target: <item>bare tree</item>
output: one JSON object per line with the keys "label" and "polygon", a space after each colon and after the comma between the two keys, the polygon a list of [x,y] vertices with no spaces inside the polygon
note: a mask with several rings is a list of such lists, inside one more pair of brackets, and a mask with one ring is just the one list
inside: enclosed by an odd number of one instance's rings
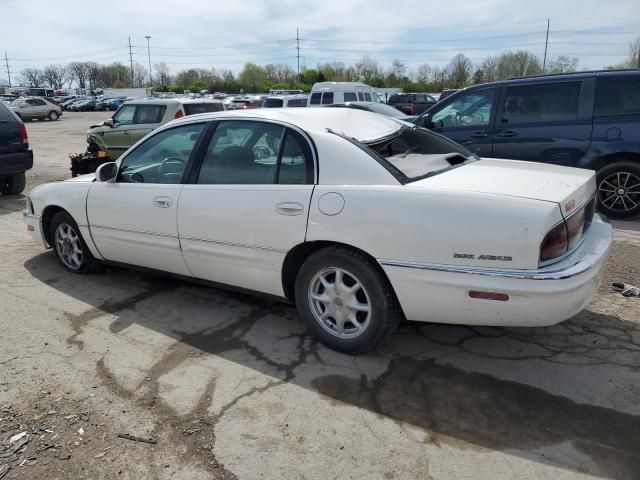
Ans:
{"label": "bare tree", "polygon": [[143,87],[147,73],[146,67],[137,62],[133,64],[133,82],[135,87]]}
{"label": "bare tree", "polygon": [[74,79],[77,83],[79,88],[85,89],[87,85],[88,73],[87,63],[83,62],[71,62],[67,67],[71,76],[73,82]]}
{"label": "bare tree", "polygon": [[45,81],[42,70],[35,68],[27,68],[21,71],[21,75],[23,82],[28,84],[31,87],[41,87]]}
{"label": "bare tree", "polygon": [[429,81],[431,73],[431,66],[426,62],[418,66],[415,77],[417,82],[426,85]]}
{"label": "bare tree", "polygon": [[161,90],[165,90],[170,83],[171,82],[170,71],[169,67],[166,62],[158,62],[160,63],[155,63],[153,67],[156,73],[155,77],[159,83]]}
{"label": "bare tree", "polygon": [[44,81],[48,83],[51,88],[59,89],[63,86],[67,79],[67,69],[62,65],[55,65],[51,64],[44,68],[43,73],[43,77]]}
{"label": "bare tree", "polygon": [[471,74],[472,66],[470,59],[460,52],[452,58],[449,65],[449,74],[452,82],[455,87],[462,87],[468,80]]}
{"label": "bare tree", "polygon": [[550,62],[549,61],[546,73],[560,73],[575,72],[577,68],[578,62],[578,58],[571,58],[565,55],[560,55]]}

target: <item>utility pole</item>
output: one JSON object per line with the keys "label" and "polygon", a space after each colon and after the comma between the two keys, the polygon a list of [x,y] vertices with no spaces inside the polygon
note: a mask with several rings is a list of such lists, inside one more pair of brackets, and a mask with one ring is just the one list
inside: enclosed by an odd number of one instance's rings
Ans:
{"label": "utility pole", "polygon": [[129,42],[129,47],[130,63],[131,83],[131,87],[134,87],[134,78],[133,65],[132,48],[131,41],[130,37],[128,38]]}
{"label": "utility pole", "polygon": [[548,18],[547,21],[547,26],[546,35],[545,46],[543,62],[543,73],[547,72],[546,71],[547,50],[548,45],[549,33],[550,22],[550,18]]}
{"label": "utility pole", "polygon": [[636,53],[636,68],[639,69],[640,69],[640,45],[638,46],[638,50]]}
{"label": "utility pole", "polygon": [[296,31],[296,35],[297,47],[296,46],[297,52],[297,77],[299,83],[300,81],[300,51],[299,40],[300,42],[299,34],[299,30],[297,27]]}
{"label": "utility pole", "polygon": [[150,55],[150,40],[151,36],[148,36],[148,35],[144,37],[147,39],[148,51],[149,72],[150,78],[150,85],[151,89],[153,87],[152,80],[152,73]]}
{"label": "utility pole", "polygon": [[11,88],[11,79],[9,66],[7,53],[5,50],[5,62],[7,74],[8,76],[9,88]]}

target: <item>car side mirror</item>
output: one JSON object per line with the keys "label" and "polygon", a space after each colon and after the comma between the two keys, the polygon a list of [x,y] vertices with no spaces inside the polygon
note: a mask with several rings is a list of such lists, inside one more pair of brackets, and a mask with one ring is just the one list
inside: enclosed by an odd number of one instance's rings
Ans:
{"label": "car side mirror", "polygon": [[110,183],[115,181],[118,171],[118,167],[116,162],[108,162],[102,164],[97,168],[96,173],[96,179],[101,182],[108,182]]}
{"label": "car side mirror", "polygon": [[421,126],[425,128],[432,128],[433,124],[431,120],[431,116],[430,114],[426,114],[419,118],[419,126]]}
{"label": "car side mirror", "polygon": [[103,125],[106,126],[113,128],[115,126],[115,122],[114,122],[113,118],[111,118],[106,120],[105,120]]}

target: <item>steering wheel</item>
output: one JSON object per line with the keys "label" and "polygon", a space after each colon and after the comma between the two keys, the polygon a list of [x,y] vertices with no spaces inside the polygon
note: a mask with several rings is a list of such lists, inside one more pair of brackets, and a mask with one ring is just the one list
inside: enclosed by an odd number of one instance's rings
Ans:
{"label": "steering wheel", "polygon": [[186,160],[182,158],[178,157],[166,157],[161,163],[158,168],[158,176],[163,177],[169,175],[178,175],[182,176],[186,165]]}

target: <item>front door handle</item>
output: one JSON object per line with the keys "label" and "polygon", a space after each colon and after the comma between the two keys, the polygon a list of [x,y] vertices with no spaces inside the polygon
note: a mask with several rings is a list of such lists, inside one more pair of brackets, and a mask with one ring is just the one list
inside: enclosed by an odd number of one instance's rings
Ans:
{"label": "front door handle", "polygon": [[302,214],[304,211],[303,205],[297,202],[281,202],[276,205],[276,211],[282,215],[286,215],[293,216]]}
{"label": "front door handle", "polygon": [[470,137],[473,138],[483,138],[488,137],[488,133],[480,131],[478,131],[470,134]]}
{"label": "front door handle", "polygon": [[506,130],[496,134],[500,137],[513,137],[517,135],[517,134],[515,131],[511,130]]}
{"label": "front door handle", "polygon": [[157,207],[163,208],[167,208],[171,206],[173,204],[173,200],[169,197],[157,197],[153,199],[152,204]]}

